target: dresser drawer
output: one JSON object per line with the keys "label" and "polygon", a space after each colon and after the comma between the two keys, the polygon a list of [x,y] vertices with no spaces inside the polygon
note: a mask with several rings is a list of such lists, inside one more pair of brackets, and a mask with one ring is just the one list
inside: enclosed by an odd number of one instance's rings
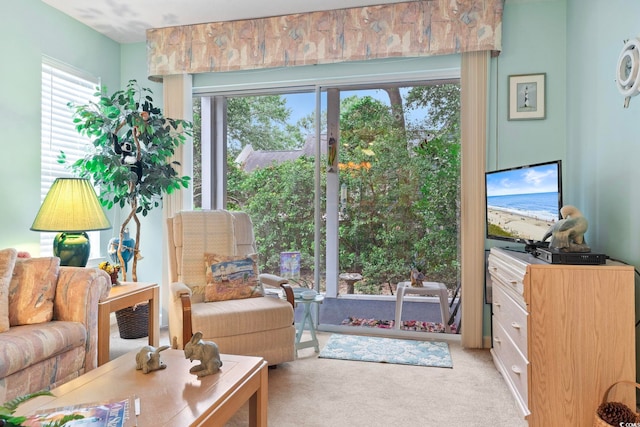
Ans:
{"label": "dresser drawer", "polygon": [[515,391],[518,396],[515,396],[528,408],[528,361],[519,351],[514,343],[501,325],[494,318],[493,329],[493,351],[498,360],[495,361],[506,380],[511,384],[511,388]]}
{"label": "dresser drawer", "polygon": [[528,358],[527,339],[527,323],[528,313],[506,293],[502,284],[494,284],[493,289],[493,309],[494,321],[500,324],[524,356]]}
{"label": "dresser drawer", "polygon": [[497,256],[492,252],[488,258],[488,267],[493,281],[503,284],[516,298],[520,295],[521,301],[517,301],[518,303],[522,302],[524,306],[524,279],[526,272],[526,267],[523,271],[520,266],[514,265]]}

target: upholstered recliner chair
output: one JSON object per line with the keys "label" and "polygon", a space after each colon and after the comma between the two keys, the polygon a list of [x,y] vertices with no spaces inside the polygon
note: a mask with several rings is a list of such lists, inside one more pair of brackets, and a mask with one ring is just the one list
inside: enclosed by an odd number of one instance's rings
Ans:
{"label": "upholstered recliner chair", "polygon": [[[171,343],[174,348],[182,348],[195,332],[202,331],[204,340],[215,342],[222,353],[264,357],[270,366],[294,360],[295,356],[294,340],[295,336],[293,302],[292,295],[289,291],[291,302],[272,296],[249,297],[245,294],[229,299],[211,301],[212,277],[211,256],[218,259],[228,257],[240,258],[256,252],[252,223],[247,213],[221,210],[182,211],[168,220],[169,268],[170,275],[169,328]],[[277,286],[285,282],[272,275],[261,275],[261,285]],[[232,272],[234,267],[225,269]]]}

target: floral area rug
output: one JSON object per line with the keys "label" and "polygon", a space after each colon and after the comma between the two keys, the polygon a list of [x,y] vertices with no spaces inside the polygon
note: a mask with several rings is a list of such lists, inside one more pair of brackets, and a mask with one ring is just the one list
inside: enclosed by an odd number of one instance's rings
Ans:
{"label": "floral area rug", "polygon": [[363,361],[434,367],[452,368],[453,365],[447,342],[409,340],[388,338],[364,336],[332,334],[319,355],[320,358]]}
{"label": "floral area rug", "polygon": [[[426,322],[422,321],[411,320],[407,321],[403,321],[400,327],[401,330],[425,332],[445,333],[445,329],[443,323]],[[394,320],[387,320],[371,319],[350,317],[342,321],[341,325],[347,326],[351,326],[374,327],[388,329],[393,329],[395,324]],[[451,332],[456,334],[456,326],[454,323],[451,327]]]}

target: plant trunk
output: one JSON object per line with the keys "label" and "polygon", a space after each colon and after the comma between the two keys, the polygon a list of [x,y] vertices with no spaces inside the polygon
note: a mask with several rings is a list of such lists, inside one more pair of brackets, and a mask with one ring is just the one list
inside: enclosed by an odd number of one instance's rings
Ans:
{"label": "plant trunk", "polygon": [[136,214],[137,206],[137,202],[135,198],[130,201],[131,211],[121,226],[117,252],[118,258],[122,267],[123,281],[127,281],[127,273],[122,253],[124,234],[125,230],[132,218],[136,224],[136,236],[133,256],[132,257],[132,281],[137,283],[137,263],[139,251],[140,231],[140,222]]}
{"label": "plant trunk", "polygon": [[136,240],[134,248],[134,252],[132,266],[132,281],[136,282],[138,281],[137,274],[137,262],[141,257],[139,256],[140,228],[141,225],[137,215],[134,214],[133,219],[136,224]]}

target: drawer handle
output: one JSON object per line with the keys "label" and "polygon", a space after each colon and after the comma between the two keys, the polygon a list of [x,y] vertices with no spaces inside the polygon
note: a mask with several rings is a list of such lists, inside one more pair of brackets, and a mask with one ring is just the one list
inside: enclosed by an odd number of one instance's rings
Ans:
{"label": "drawer handle", "polygon": [[514,328],[519,330],[521,327],[517,322],[513,322],[512,321],[511,326]]}
{"label": "drawer handle", "polygon": [[512,365],[511,369],[515,374],[520,375],[522,373],[521,369],[517,366],[516,365]]}
{"label": "drawer handle", "polygon": [[499,344],[501,344],[501,342],[500,338],[496,336],[495,338],[494,336],[494,341]]}
{"label": "drawer handle", "polygon": [[513,280],[509,282],[511,283],[510,284],[515,286],[516,285],[518,284],[518,281]]}
{"label": "drawer handle", "polygon": [[499,308],[501,307],[501,303],[499,302],[494,302],[494,306],[498,307]]}

